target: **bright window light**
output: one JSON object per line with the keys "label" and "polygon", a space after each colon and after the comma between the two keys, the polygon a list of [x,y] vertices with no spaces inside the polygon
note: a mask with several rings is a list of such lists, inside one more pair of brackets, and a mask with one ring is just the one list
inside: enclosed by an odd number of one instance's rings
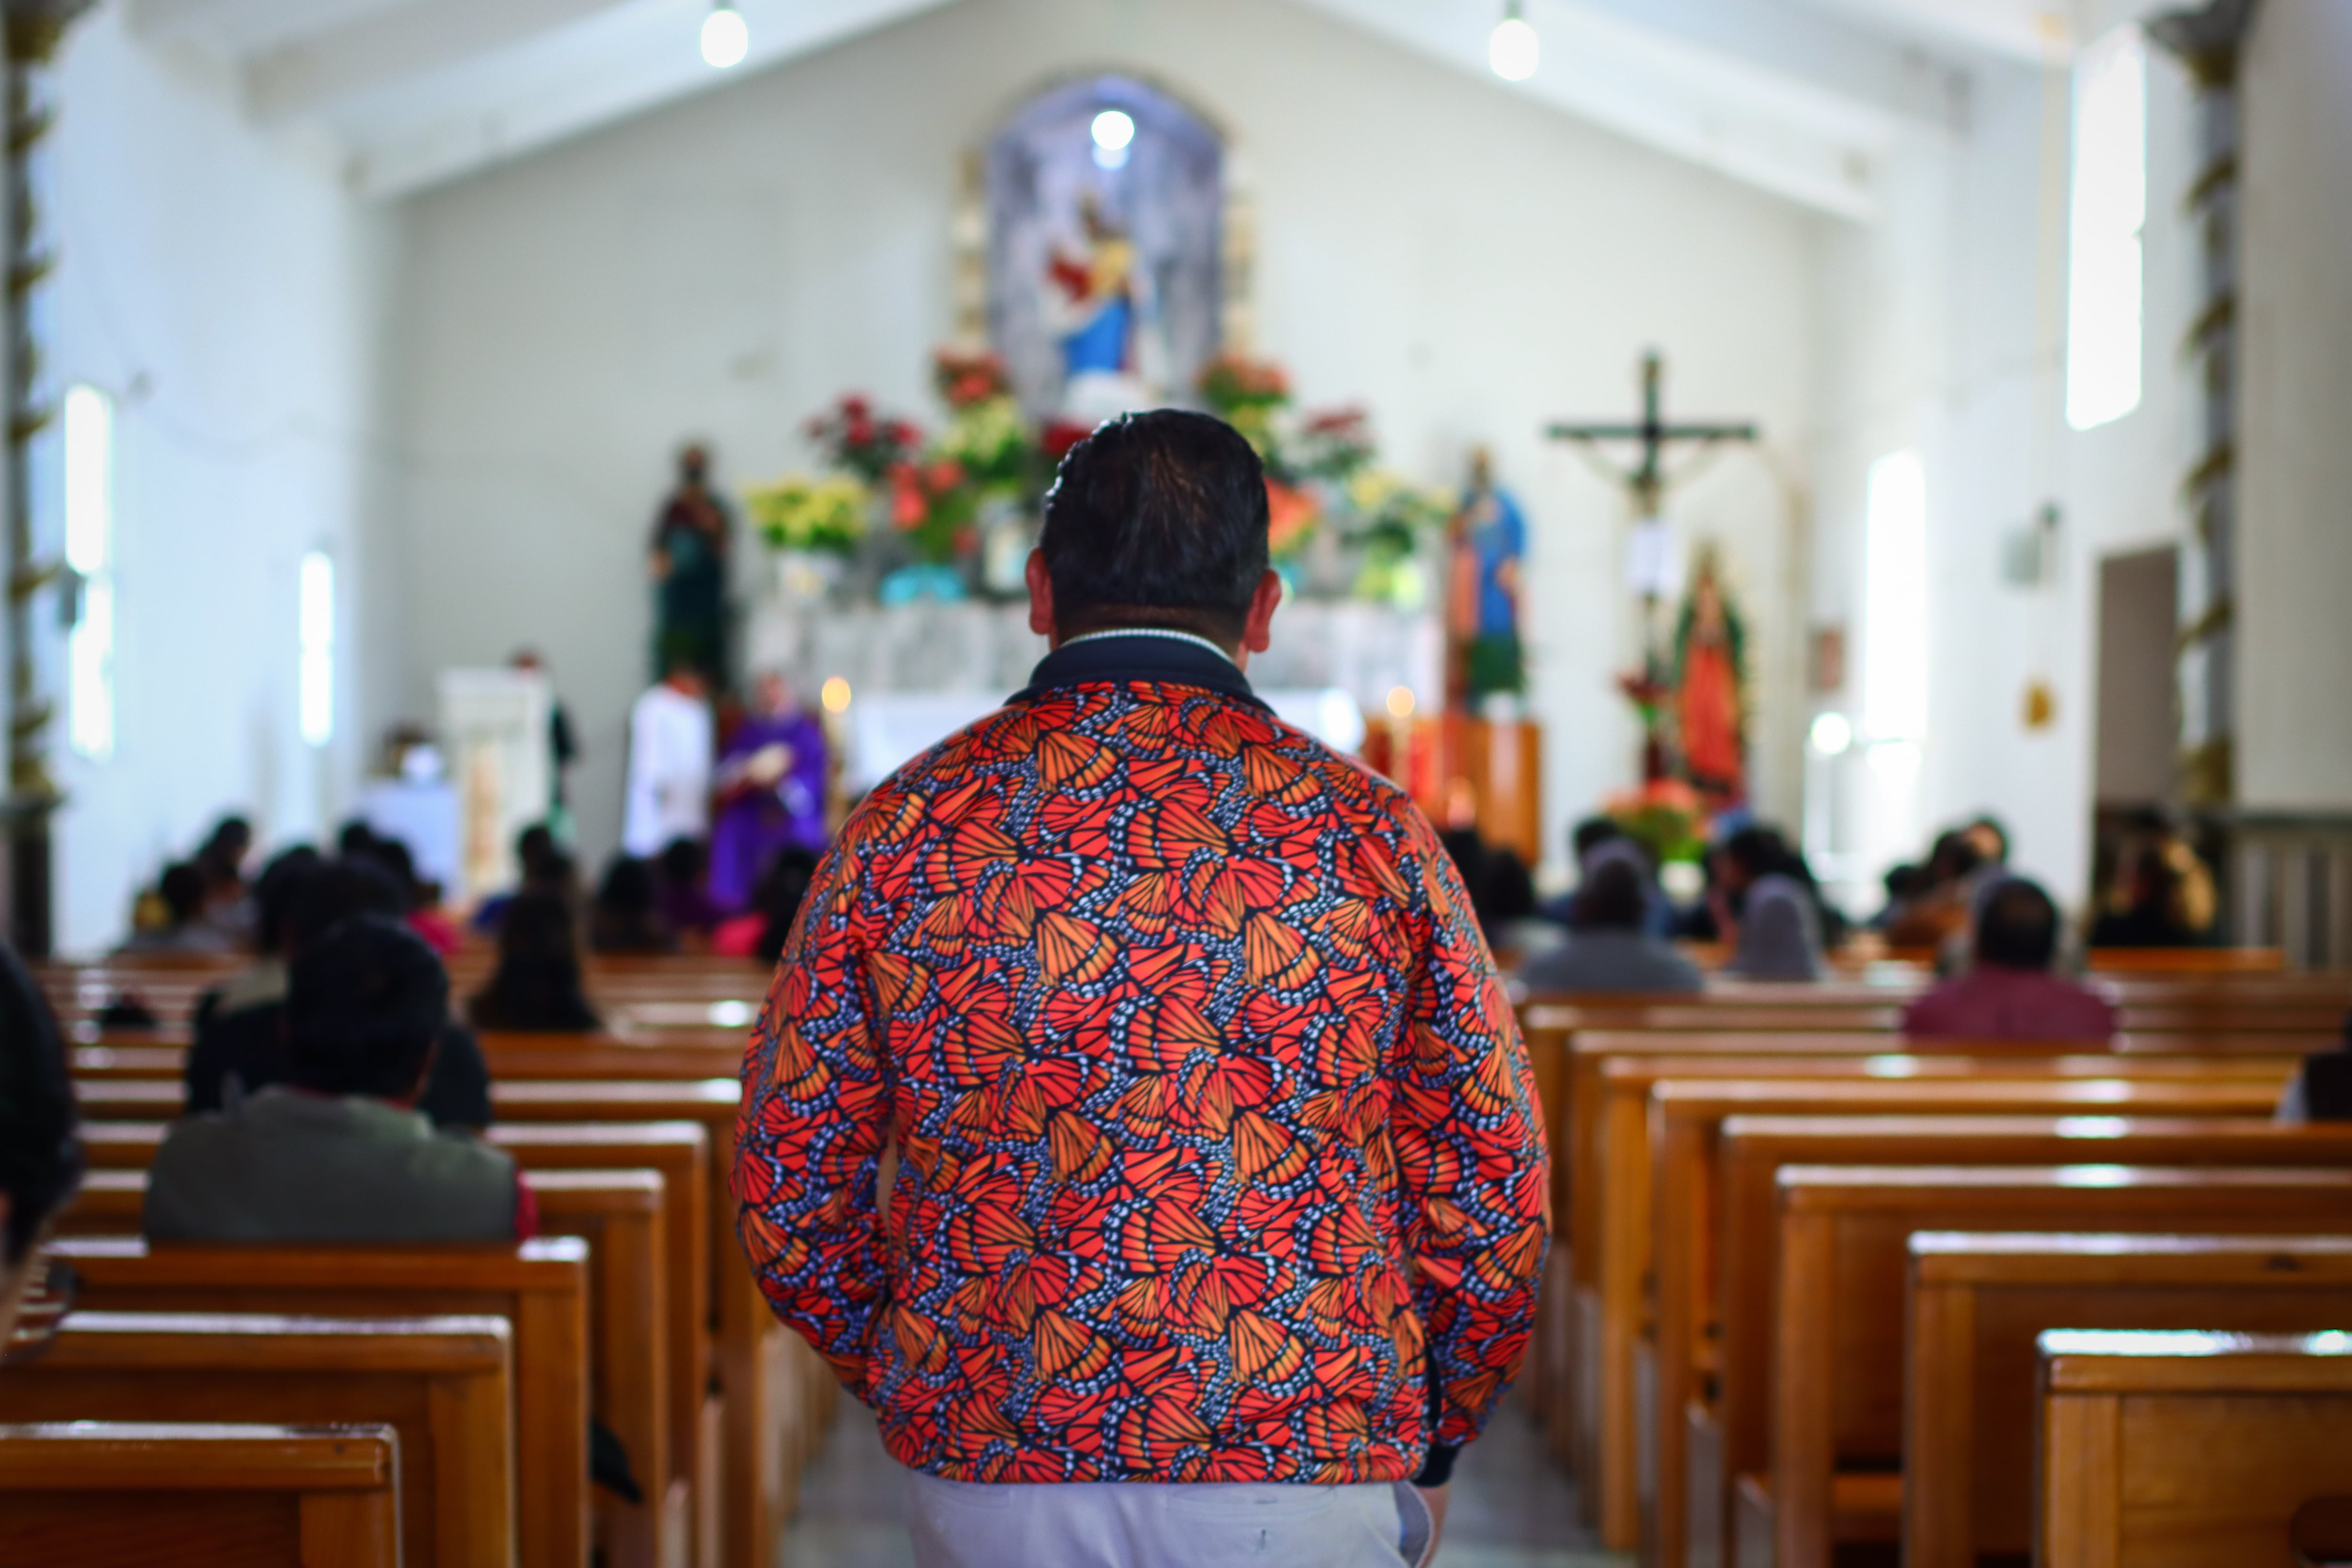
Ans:
{"label": "bright window light", "polygon": [[2066,416],[2075,429],[2087,429],[2120,417],[2137,407],[2142,395],[2143,236],[2147,207],[2147,78],[2145,47],[2137,27],[2125,26],[2107,35],[2084,52],[2074,71]]}
{"label": "bright window light", "polygon": [[1928,700],[1927,510],[1924,475],[1916,455],[1906,450],[1882,458],[1871,468],[1867,489],[1864,731],[1871,742],[1919,741],[1926,736]]}
{"label": "bright window light", "polygon": [[63,409],[63,480],[65,552],[68,567],[80,580],[79,614],[67,637],[68,740],[77,754],[100,762],[112,755],[115,731],[113,543],[113,405],[107,395],[89,386],[75,386],[66,394]]}
{"label": "bright window light", "polygon": [[721,5],[713,10],[706,19],[700,32],[701,53],[707,64],[716,68],[727,69],[741,62],[749,52],[748,28],[741,16],[730,6]]}
{"label": "bright window light", "polygon": [[312,747],[324,747],[333,736],[333,654],[336,628],[332,560],[322,552],[312,552],[303,556],[299,570],[299,724],[302,740]]}

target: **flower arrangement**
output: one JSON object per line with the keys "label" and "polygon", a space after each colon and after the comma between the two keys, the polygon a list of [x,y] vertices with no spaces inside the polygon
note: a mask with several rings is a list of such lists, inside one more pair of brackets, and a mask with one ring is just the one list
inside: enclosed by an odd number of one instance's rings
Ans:
{"label": "flower arrangement", "polygon": [[[898,542],[874,559],[877,571],[915,555],[929,594],[945,578],[949,589],[989,534],[1034,517],[1059,460],[1091,430],[1063,419],[1033,422],[1024,415],[1001,358],[984,351],[947,346],[932,355],[932,386],[947,416],[934,440],[909,420],[883,413],[865,395],[845,395],[803,426],[829,474],[791,475],[745,496],[753,521],[776,547],[851,555],[877,539]],[[1201,401],[1246,436],[1265,463],[1271,552],[1296,583],[1413,609],[1426,595],[1419,557],[1453,510],[1453,500],[1375,468],[1377,447],[1365,410],[1348,405],[1289,419],[1290,382],[1281,366],[1230,352],[1213,358],[1198,379]],[[1327,533],[1331,540],[1308,557],[1309,547]]]}
{"label": "flower arrangement", "polygon": [[947,565],[977,546],[972,523],[979,506],[979,489],[963,466],[951,458],[932,457],[920,461],[903,461],[893,465],[886,476],[892,525],[907,538],[919,558],[931,564]]}
{"label": "flower arrangement", "polygon": [[923,435],[910,421],[877,416],[869,399],[858,393],[842,395],[831,411],[808,420],[804,432],[833,466],[847,470],[870,484],[879,484],[895,464],[913,459],[920,450]]}
{"label": "flower arrangement", "polygon": [[775,548],[848,555],[866,533],[872,502],[871,489],[853,475],[836,474],[817,478],[795,473],[771,485],[749,489],[744,497],[751,521]]}
{"label": "flower arrangement", "polygon": [[1710,817],[1697,794],[1688,784],[1675,779],[1662,777],[1637,789],[1611,797],[1604,805],[1604,813],[1649,852],[1654,862],[1662,866],[1672,861],[1695,861],[1702,858]]}

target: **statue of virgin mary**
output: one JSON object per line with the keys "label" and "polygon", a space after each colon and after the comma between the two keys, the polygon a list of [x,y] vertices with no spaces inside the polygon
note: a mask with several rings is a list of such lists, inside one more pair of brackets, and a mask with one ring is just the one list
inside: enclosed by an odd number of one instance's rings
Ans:
{"label": "statue of virgin mary", "polygon": [[1061,412],[1065,419],[1090,426],[1124,412],[1153,406],[1161,401],[1152,372],[1165,356],[1153,351],[1157,318],[1148,269],[1139,265],[1137,246],[1107,216],[1097,197],[1090,191],[1080,201],[1081,246],[1074,252],[1056,247],[1050,258],[1045,282],[1044,320],[1060,345],[1066,376]]}

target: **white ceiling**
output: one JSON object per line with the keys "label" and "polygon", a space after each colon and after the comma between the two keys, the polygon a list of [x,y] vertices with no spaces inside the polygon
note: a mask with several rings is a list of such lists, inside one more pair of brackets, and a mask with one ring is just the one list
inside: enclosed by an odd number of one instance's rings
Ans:
{"label": "white ceiling", "polygon": [[[1526,13],[1543,38],[1543,64],[1532,80],[1512,86],[1486,74],[1485,46],[1501,0],[1304,0],[1300,2],[1626,135],[1822,210],[1861,220],[1875,210],[1877,173],[1889,142],[1906,122],[1956,127],[1970,70],[2063,61],[2086,27],[2143,0],[1528,0]],[[736,0],[752,38],[750,58],[729,72],[701,62],[697,39],[710,0],[127,0],[133,31],[160,46],[196,51],[235,74],[256,121],[321,131],[345,150],[354,187],[372,196],[397,197],[958,0]]]}

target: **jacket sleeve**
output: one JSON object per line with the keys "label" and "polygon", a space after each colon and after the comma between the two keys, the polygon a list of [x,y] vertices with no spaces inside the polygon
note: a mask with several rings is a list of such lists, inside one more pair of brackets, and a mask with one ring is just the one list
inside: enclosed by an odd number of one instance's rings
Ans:
{"label": "jacket sleeve", "polygon": [[879,1032],[875,1028],[857,927],[857,860],[846,832],[809,888],[747,1054],[732,1190],[739,1203],[739,1237],[771,1309],[824,1355],[851,1390],[864,1398],[869,1388],[868,1346],[887,1303],[887,1268],[877,1212],[877,1178],[890,1111]]}
{"label": "jacket sleeve", "polygon": [[1422,900],[1424,945],[1410,999],[1410,1043],[1399,1068],[1391,1121],[1407,1240],[1414,1264],[1413,1298],[1427,1340],[1435,1447],[1457,1446],[1475,1436],[1522,1362],[1533,1325],[1549,1227],[1548,1157],[1542,1119],[1517,1024],[1454,867],[1418,812],[1412,812],[1406,880]]}

